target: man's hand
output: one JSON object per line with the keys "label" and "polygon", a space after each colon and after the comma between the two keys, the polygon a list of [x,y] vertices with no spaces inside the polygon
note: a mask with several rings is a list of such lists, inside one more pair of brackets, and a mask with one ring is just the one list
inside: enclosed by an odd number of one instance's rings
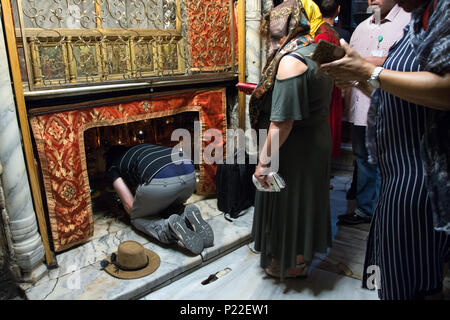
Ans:
{"label": "man's hand", "polygon": [[376,66],[382,66],[384,63],[386,59],[386,57],[381,57],[372,56],[368,57],[363,58],[368,62]]}
{"label": "man's hand", "polygon": [[337,86],[341,88],[346,88],[351,86],[355,86],[355,82],[363,82],[369,79],[375,68],[375,66],[363,58],[342,39],[340,42],[347,54],[342,58],[329,63],[324,64],[320,66],[320,69],[332,77],[335,81]]}

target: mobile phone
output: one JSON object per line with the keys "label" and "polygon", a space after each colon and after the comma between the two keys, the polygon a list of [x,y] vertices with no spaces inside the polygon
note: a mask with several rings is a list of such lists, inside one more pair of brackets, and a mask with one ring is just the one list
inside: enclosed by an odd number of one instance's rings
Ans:
{"label": "mobile phone", "polygon": [[336,60],[340,59],[345,56],[345,50],[342,48],[322,39],[318,43],[315,49],[311,58],[313,60],[320,64],[328,63]]}
{"label": "mobile phone", "polygon": [[265,188],[256,178],[253,174],[252,179],[252,180],[255,186],[259,191],[270,192],[279,192],[286,187],[286,184],[283,178],[277,173],[272,172],[268,174],[268,179],[267,181],[269,185],[269,188]]}

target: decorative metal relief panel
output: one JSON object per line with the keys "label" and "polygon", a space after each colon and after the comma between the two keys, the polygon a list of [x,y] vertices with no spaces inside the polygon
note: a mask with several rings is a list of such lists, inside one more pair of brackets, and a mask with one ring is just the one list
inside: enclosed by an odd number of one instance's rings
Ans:
{"label": "decorative metal relief panel", "polygon": [[185,75],[200,72],[222,72],[235,70],[235,36],[232,0],[38,0],[12,0],[19,50],[23,50],[24,61],[23,70],[26,70],[30,90],[46,87],[51,88],[88,83],[105,82]]}

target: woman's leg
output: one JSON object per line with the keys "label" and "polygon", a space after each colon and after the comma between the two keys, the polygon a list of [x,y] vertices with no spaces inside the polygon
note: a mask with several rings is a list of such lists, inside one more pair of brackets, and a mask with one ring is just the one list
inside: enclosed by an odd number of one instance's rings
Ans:
{"label": "woman's leg", "polygon": [[296,263],[297,263],[296,267],[292,268],[288,268],[286,271],[287,274],[293,276],[306,276],[307,271],[307,267],[304,260],[304,256],[302,255],[297,255],[296,258]]}
{"label": "woman's leg", "polygon": [[[296,260],[297,265],[296,267],[288,268],[286,269],[285,276],[290,278],[295,277],[305,277],[307,274],[307,269],[308,269],[305,263],[304,262],[304,256],[302,255],[297,255]],[[280,268],[281,268],[279,263],[276,259],[272,259],[271,265],[266,270],[266,272],[273,276],[277,276],[279,277],[281,272]]]}

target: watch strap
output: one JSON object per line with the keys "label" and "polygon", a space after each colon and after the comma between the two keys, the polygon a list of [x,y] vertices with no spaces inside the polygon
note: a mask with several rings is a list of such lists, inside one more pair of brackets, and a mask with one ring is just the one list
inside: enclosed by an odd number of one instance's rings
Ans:
{"label": "watch strap", "polygon": [[385,68],[379,66],[375,68],[371,76],[372,80],[373,79],[379,80],[379,76],[380,74],[384,69]]}
{"label": "watch strap", "polygon": [[376,67],[372,73],[371,77],[367,80],[368,84],[373,88],[376,89],[380,87],[379,74],[385,69],[382,67]]}

